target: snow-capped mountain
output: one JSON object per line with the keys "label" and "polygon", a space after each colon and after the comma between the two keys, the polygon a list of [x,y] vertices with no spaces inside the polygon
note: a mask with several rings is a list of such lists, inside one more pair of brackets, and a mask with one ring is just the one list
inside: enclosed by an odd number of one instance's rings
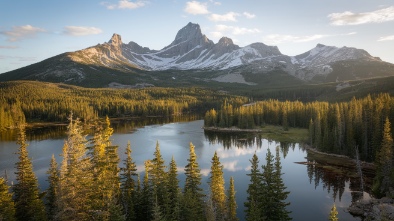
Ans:
{"label": "snow-capped mountain", "polygon": [[[202,70],[208,72],[226,74],[231,73],[239,76],[246,72],[250,74],[262,74],[280,70],[303,81],[339,81],[372,77],[394,75],[394,65],[380,60],[379,58],[373,57],[365,50],[346,47],[340,48],[318,44],[315,48],[297,56],[289,56],[282,54],[276,46],[269,46],[262,43],[255,43],[242,47],[236,46],[230,38],[222,37],[216,44],[203,34],[198,24],[189,23],[179,30],[173,42],[160,50],[154,50],[141,46],[134,42],[123,43],[120,35],[114,34],[108,42],[74,52],[65,53],[32,65],[0,75],[0,79],[15,79],[16,75],[23,79],[57,79],[62,82],[80,82],[86,79],[88,75],[109,74],[116,72],[127,73],[145,72],[152,73],[167,71]],[[212,79],[219,77],[215,75]]]}

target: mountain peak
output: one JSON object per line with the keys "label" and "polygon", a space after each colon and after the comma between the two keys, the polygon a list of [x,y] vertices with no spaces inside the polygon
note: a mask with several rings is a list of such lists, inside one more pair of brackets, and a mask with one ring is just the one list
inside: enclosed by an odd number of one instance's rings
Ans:
{"label": "mountain peak", "polygon": [[173,43],[174,44],[178,44],[182,42],[195,39],[199,39],[203,38],[203,35],[200,28],[199,24],[196,24],[189,22],[186,26],[179,30],[177,34]]}
{"label": "mountain peak", "polygon": [[232,39],[231,39],[227,37],[223,37],[219,40],[218,44],[221,45],[225,46],[234,45]]}
{"label": "mountain peak", "polygon": [[111,38],[108,43],[114,45],[114,46],[118,46],[122,45],[122,43],[121,36],[118,34],[114,33],[112,37]]}
{"label": "mountain peak", "polygon": [[326,47],[326,45],[318,43],[316,46],[316,48],[319,48]]}

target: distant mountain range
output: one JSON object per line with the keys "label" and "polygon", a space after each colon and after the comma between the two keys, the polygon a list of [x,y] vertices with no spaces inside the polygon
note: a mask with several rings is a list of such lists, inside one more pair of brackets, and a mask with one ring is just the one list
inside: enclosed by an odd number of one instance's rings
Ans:
{"label": "distant mountain range", "polygon": [[[280,78],[289,78],[298,83],[337,82],[394,75],[394,64],[382,61],[378,58],[372,56],[365,50],[348,47],[341,48],[319,44],[314,48],[302,54],[295,56],[283,55],[276,46],[269,46],[262,43],[254,43],[244,47],[240,47],[234,44],[230,38],[222,37],[216,45],[203,34],[198,24],[189,23],[179,30],[173,42],[159,51],[143,47],[132,41],[126,44],[122,42],[120,35],[114,34],[108,42],[74,52],[64,53],[34,64],[9,72],[0,75],[0,81],[26,79],[74,84],[84,86],[97,86],[106,87],[111,85],[158,86],[169,80],[183,79],[180,84],[190,81],[208,82],[213,81],[254,85],[259,84],[259,76],[271,76],[281,72],[281,77],[275,79],[281,81]],[[186,78],[187,73],[191,76]]]}

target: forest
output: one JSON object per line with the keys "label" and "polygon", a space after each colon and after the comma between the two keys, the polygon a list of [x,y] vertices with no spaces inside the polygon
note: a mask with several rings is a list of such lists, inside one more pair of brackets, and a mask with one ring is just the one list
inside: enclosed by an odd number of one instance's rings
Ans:
{"label": "forest", "polygon": [[0,130],[16,126],[16,122],[67,122],[67,116],[71,111],[83,121],[87,123],[106,116],[113,117],[140,117],[155,116],[164,117],[192,113],[203,114],[207,109],[220,107],[222,100],[226,99],[239,105],[247,102],[247,98],[200,88],[158,88],[136,89],[112,89],[108,88],[98,89],[91,89],[63,84],[59,84],[29,81],[17,81],[13,82],[0,82]]}
{"label": "forest", "polygon": [[[24,125],[18,125],[18,151],[19,159],[16,163],[16,183],[10,188],[6,178],[0,178],[0,220],[112,220],[194,220],[233,221],[237,220],[234,180],[231,176],[229,188],[225,189],[225,181],[223,177],[223,167],[216,153],[212,156],[208,193],[201,188],[201,174],[194,145],[190,142],[188,163],[184,168],[186,177],[183,188],[179,187],[178,168],[174,157],[167,166],[161,155],[159,142],[157,142],[153,158],[145,161],[145,170],[141,179],[132,156],[132,149],[129,141],[124,154],[128,157],[122,162],[123,166],[119,167],[118,147],[110,142],[113,131],[108,116],[104,122],[96,121],[91,139],[87,139],[81,121],[73,118],[71,113],[67,130],[67,138],[64,142],[62,154],[62,162],[58,163],[53,155],[47,172],[49,185],[45,192],[39,192],[37,179],[33,171],[31,160],[28,155],[25,131]],[[289,204],[286,200],[289,193],[284,185],[282,178],[281,165],[278,146],[275,156],[268,151],[266,158],[266,164],[259,167],[259,161],[255,153],[251,161],[252,167],[250,174],[250,183],[247,190],[248,198],[245,203],[247,220],[290,220],[289,212],[286,208]]]}
{"label": "forest", "polygon": [[235,127],[243,129],[247,129],[263,127],[267,124],[280,125],[287,131],[290,127],[308,128],[309,132],[309,145],[323,152],[339,154],[355,158],[356,154],[359,154],[361,160],[369,162],[374,162],[377,168],[377,177],[374,183],[374,191],[377,196],[384,196],[387,194],[394,198],[392,187],[394,186],[394,160],[392,134],[393,125],[389,122],[394,122],[394,98],[387,94],[381,94],[358,99],[354,98],[348,102],[331,103],[325,102],[311,102],[305,103],[297,101],[287,101],[283,102],[276,100],[272,100],[260,101],[240,106],[235,105],[225,101],[219,110],[212,109],[206,112],[204,122],[206,128],[212,127],[217,128],[228,128]]}

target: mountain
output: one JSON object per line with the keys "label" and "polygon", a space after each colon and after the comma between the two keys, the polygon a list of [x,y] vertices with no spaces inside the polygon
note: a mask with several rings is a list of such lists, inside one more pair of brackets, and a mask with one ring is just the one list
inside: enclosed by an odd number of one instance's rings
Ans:
{"label": "mountain", "polygon": [[259,85],[264,81],[275,79],[275,83],[279,83],[286,81],[300,84],[311,82],[336,82],[359,79],[389,76],[394,75],[394,65],[372,56],[365,50],[347,47],[341,48],[319,44],[314,48],[302,54],[295,56],[283,55],[276,46],[269,46],[262,43],[255,43],[242,47],[235,44],[230,38],[222,37],[216,44],[203,34],[198,24],[189,23],[179,30],[173,42],[160,50],[154,50],[141,46],[134,42],[123,43],[120,35],[114,34],[108,42],[74,52],[64,53],[29,66],[5,73],[0,75],[0,81],[24,79],[58,82],[87,86],[107,86],[112,83],[131,85],[157,85],[168,84],[168,79],[183,79],[177,82],[181,85],[186,82],[197,81],[201,84],[214,81],[218,82],[239,83],[250,85]]}

